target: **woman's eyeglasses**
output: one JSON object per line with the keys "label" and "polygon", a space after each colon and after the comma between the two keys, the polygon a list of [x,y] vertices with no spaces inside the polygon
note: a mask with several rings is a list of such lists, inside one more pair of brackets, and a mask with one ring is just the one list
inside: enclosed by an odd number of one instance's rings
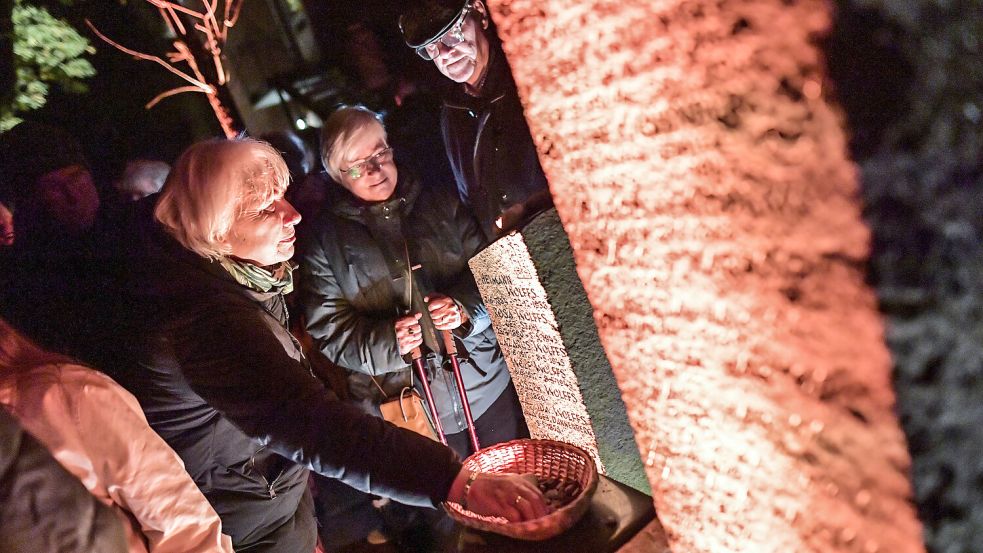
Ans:
{"label": "woman's eyeglasses", "polygon": [[342,171],[354,180],[361,178],[368,170],[370,166],[378,171],[383,164],[387,164],[393,161],[393,151],[390,146],[384,149]]}

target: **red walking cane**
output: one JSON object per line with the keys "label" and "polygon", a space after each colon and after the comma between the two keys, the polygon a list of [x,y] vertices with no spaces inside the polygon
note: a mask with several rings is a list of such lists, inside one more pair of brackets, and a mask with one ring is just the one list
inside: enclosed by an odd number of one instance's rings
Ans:
{"label": "red walking cane", "polygon": [[451,362],[456,385],[461,399],[470,440],[474,451],[476,452],[481,448],[475,430],[474,423],[461,372],[456,344],[452,332],[446,330],[441,332],[446,352]]}
{"label": "red walking cane", "polygon": [[433,423],[436,432],[441,442],[445,445],[447,445],[446,437],[436,409],[425,367],[421,348],[418,346],[411,351],[412,360],[422,386],[430,414],[430,418]]}
{"label": "red walking cane", "polygon": [[[412,312],[421,313],[420,321],[421,333],[428,348],[435,353],[444,353],[450,361],[457,389],[461,400],[470,441],[475,452],[480,448],[468,399],[460,367],[459,356],[454,337],[451,331],[439,331],[442,339],[438,341],[436,335],[437,331],[429,314],[428,303],[416,282],[414,271],[422,266],[410,264],[408,250],[405,245],[408,267],[404,291],[406,304]],[[427,375],[422,349],[419,345],[410,352],[414,367],[420,379],[434,428],[441,442],[447,445],[446,436],[442,427]]]}

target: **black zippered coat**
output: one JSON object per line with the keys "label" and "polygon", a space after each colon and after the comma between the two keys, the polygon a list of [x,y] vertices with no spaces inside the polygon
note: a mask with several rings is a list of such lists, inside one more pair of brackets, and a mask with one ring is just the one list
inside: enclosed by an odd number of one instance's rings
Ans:
{"label": "black zippered coat", "polygon": [[480,98],[465,93],[462,85],[452,87],[453,92],[445,95],[441,121],[446,152],[457,183],[459,197],[472,210],[487,241],[493,241],[499,233],[495,223],[502,212],[517,204],[551,203],[547,181],[539,162],[538,154],[525,118],[513,77],[500,47],[492,43],[489,64]]}
{"label": "black zippered coat", "polygon": [[372,494],[391,497],[408,504],[433,506],[444,500],[461,466],[453,451],[437,443],[368,415],[339,400],[314,377],[297,342],[287,329],[287,314],[282,294],[256,292],[237,283],[218,263],[209,261],[183,248],[145,216],[136,235],[148,238],[128,250],[128,312],[134,316],[124,330],[129,336],[121,346],[125,358],[106,371],[138,398],[151,426],[181,456],[189,473],[221,517],[224,532],[231,535],[237,551],[309,553],[314,549],[316,534],[312,502],[308,488],[309,469]]}
{"label": "black zippered coat", "polygon": [[[490,319],[467,262],[482,246],[482,237],[471,216],[449,188],[423,186],[414,177],[401,178],[391,199],[367,205],[337,184],[331,184],[331,197],[301,246],[301,298],[308,329],[322,354],[349,371],[349,388],[355,399],[381,400],[369,376],[386,383],[395,375],[408,375],[408,361],[399,355],[394,326],[400,311],[404,279],[393,279],[406,273],[407,253],[412,264],[420,264],[421,281],[429,285],[427,292],[439,292],[459,302],[472,320],[460,341],[471,360],[460,365],[473,416],[477,420],[502,393],[510,381],[507,365],[490,323]],[[431,386],[445,432],[456,433],[466,429],[461,402],[450,372],[437,368],[432,374]],[[405,380],[397,378],[397,386],[383,386],[388,394],[397,395]]]}

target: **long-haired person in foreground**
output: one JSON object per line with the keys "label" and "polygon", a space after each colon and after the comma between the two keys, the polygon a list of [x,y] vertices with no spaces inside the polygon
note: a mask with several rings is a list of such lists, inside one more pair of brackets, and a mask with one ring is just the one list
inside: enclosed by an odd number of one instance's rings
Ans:
{"label": "long-haired person in foreground", "polygon": [[314,376],[298,343],[289,332],[284,296],[292,290],[291,259],[299,214],[284,198],[289,173],[279,154],[265,143],[249,139],[205,141],[192,146],[178,158],[142,233],[145,241],[135,245],[129,267],[130,305],[136,316],[126,344],[135,363],[115,377],[139,398],[152,427],[179,453],[196,482],[217,511],[238,552],[273,551],[308,553],[315,549],[316,530],[308,479],[309,470],[337,479],[360,490],[415,505],[434,506],[447,499],[463,502],[473,511],[520,521],[545,514],[545,503],[534,483],[516,475],[503,476],[466,472],[453,452],[440,444],[343,404]]}
{"label": "long-haired person in foreground", "polygon": [[[0,408],[9,411],[21,425],[42,443],[65,469],[79,479],[95,497],[115,510],[123,522],[130,553],[231,553],[232,545],[228,536],[223,535],[220,520],[185,471],[180,459],[149,426],[135,399],[107,376],[59,355],[44,351],[0,318]],[[67,520],[62,524],[67,529],[90,523],[86,520]],[[11,496],[8,501],[31,501],[23,496]],[[49,514],[55,517],[73,517],[68,512]],[[36,551],[49,551],[41,544],[32,544]],[[38,525],[51,525],[56,521],[38,520]]]}

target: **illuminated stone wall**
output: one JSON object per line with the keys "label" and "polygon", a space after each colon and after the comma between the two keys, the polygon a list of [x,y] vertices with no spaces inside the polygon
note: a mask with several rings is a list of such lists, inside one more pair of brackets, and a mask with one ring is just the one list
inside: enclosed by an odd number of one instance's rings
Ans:
{"label": "illuminated stone wall", "polygon": [[922,552],[920,527],[910,503],[909,458],[894,414],[889,359],[873,295],[862,281],[870,234],[861,223],[855,167],[848,161],[840,117],[825,100],[821,58],[813,44],[830,23],[827,3],[822,1],[490,0],[559,211],[570,239],[602,341],[624,395],[662,520],[676,552]]}

